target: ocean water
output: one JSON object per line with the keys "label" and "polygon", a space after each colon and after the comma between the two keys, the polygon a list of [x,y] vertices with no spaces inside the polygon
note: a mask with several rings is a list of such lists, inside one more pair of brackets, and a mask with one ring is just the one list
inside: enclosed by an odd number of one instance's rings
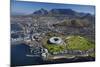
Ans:
{"label": "ocean water", "polygon": [[19,44],[21,45],[15,45],[11,46],[11,65],[15,65],[13,66],[20,65],[25,65],[36,64],[40,64],[38,63],[42,61],[43,60],[39,57],[27,57],[26,54],[30,54],[30,51],[29,46],[28,46],[24,44]]}
{"label": "ocean water", "polygon": [[26,54],[30,54],[30,48],[29,50],[30,47],[24,44],[19,44],[17,45],[11,45],[11,66],[21,66],[30,65],[34,65],[47,64],[52,64],[63,63],[67,63],[78,62],[91,61],[95,61],[95,58],[91,57],[83,57],[85,58],[82,57],[78,58],[80,57],[72,59],[66,59],[64,58],[56,60],[50,61],[43,61],[41,57],[27,57]]}

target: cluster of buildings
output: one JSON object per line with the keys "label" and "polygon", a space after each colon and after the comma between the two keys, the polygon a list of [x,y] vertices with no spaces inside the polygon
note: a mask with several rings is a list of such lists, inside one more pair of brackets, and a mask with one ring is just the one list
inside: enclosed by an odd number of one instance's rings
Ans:
{"label": "cluster of buildings", "polygon": [[[30,47],[30,52],[33,54],[41,55],[43,58],[47,58],[48,54],[49,54],[48,50],[42,47],[42,45],[41,40],[47,35],[45,34],[49,32],[58,33],[69,34],[73,34],[73,32],[75,35],[75,29],[77,34],[77,29],[72,28],[68,28],[64,26],[53,26],[54,24],[59,23],[57,19],[56,18],[56,21],[54,17],[47,17],[35,18],[37,17],[33,18],[29,17],[30,18],[25,17],[27,18],[23,17],[20,17],[20,20],[19,18],[15,18],[13,19],[12,17],[12,21],[14,21],[18,22],[18,24],[22,29],[23,30],[15,31],[11,31],[11,44],[16,44],[24,42],[28,44]],[[63,54],[79,55],[85,55],[89,54],[85,51],[75,50],[66,50],[58,52],[53,52],[52,56],[53,55],[63,55],[61,54],[65,55]],[[58,45],[64,45],[64,40],[63,42],[62,38],[58,37],[51,37],[49,40],[48,38],[49,42],[50,43]],[[72,31],[74,30],[74,32]]]}

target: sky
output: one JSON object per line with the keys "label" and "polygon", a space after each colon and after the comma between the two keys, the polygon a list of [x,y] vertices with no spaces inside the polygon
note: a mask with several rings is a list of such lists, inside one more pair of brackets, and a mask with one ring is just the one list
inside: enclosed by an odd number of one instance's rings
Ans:
{"label": "sky", "polygon": [[82,5],[68,4],[62,4],[52,3],[48,3],[34,2],[30,2],[16,1],[11,1],[11,14],[30,14],[37,10],[41,9],[42,8],[46,9],[47,10],[54,9],[52,8],[56,8],[60,9],[58,8],[63,9],[70,9],[74,10],[78,12],[88,13],[93,14],[95,14],[95,6],[87,5]]}

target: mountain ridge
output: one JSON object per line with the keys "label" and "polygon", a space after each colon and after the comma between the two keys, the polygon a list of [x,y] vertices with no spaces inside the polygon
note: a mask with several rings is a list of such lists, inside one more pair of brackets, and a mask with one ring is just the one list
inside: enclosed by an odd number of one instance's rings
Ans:
{"label": "mountain ridge", "polygon": [[85,17],[89,18],[93,17],[92,18],[95,16],[89,13],[79,12],[78,12],[74,10],[70,9],[66,9],[56,8],[49,10],[47,10],[43,8],[40,9],[35,11],[30,15],[47,15],[51,16],[51,15],[55,16],[59,15],[62,16],[60,15],[69,16],[83,18],[84,20]]}

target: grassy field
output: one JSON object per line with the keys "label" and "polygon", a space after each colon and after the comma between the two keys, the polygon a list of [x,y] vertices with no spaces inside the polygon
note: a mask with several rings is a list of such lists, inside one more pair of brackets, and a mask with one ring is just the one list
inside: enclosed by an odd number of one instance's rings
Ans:
{"label": "grassy field", "polygon": [[66,46],[65,45],[61,45],[51,44],[47,43],[47,42],[50,37],[47,37],[43,39],[43,43],[44,45],[43,46],[48,49],[48,51],[52,53],[53,52],[57,52],[62,51],[66,49]]}
{"label": "grassy field", "polygon": [[52,53],[53,52],[57,52],[62,51],[66,49],[65,46],[61,45],[57,45],[53,44],[51,45],[49,44],[45,46],[48,50],[48,51]]}
{"label": "grassy field", "polygon": [[91,48],[94,48],[95,47],[94,43],[93,43],[87,39],[83,37],[77,36],[73,36],[69,37],[69,39],[66,39],[67,47],[67,49],[74,50],[87,50]]}
{"label": "grassy field", "polygon": [[47,37],[43,39],[43,41],[44,47],[48,49],[48,51],[52,53],[53,52],[57,52],[65,50],[83,50],[81,51],[87,50],[91,48],[95,48],[95,44],[87,39],[87,38],[82,37],[78,36],[66,36],[68,37],[61,36],[61,37],[64,41],[66,43],[66,47],[65,45],[61,45],[51,44],[47,43],[47,42],[50,37],[51,36],[48,37],[47,35]]}

